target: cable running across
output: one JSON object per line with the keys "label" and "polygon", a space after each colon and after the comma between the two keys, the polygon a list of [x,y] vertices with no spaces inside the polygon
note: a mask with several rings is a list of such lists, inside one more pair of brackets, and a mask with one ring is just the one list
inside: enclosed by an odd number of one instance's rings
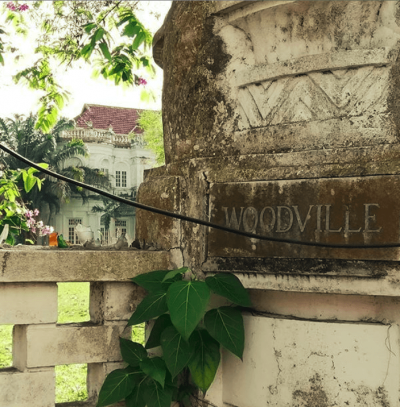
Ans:
{"label": "cable running across", "polygon": [[220,225],[210,222],[176,213],[171,212],[150,206],[131,201],[127,199],[117,196],[97,188],[69,178],[62,175],[41,167],[19,154],[9,148],[0,142],[0,149],[11,155],[31,167],[36,169],[41,172],[53,177],[72,184],[111,199],[115,201],[140,209],[162,215],[204,226],[255,239],[286,244],[293,244],[303,246],[307,246],[327,248],[348,249],[371,249],[394,248],[400,247],[400,243],[390,243],[366,245],[344,244],[333,244],[317,242],[300,241],[293,239],[278,238],[265,236],[247,232]]}

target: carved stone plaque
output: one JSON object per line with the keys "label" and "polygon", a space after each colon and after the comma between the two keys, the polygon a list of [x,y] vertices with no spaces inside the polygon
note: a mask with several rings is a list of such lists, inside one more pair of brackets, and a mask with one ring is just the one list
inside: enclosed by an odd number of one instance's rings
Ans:
{"label": "carved stone plaque", "polygon": [[[392,243],[398,243],[400,231],[400,176],[377,176],[376,177],[260,182],[213,184],[210,193],[210,220],[215,223],[244,231],[277,238],[337,244],[357,244],[364,245]],[[398,248],[361,249],[323,248],[265,241],[249,238],[210,228],[208,238],[208,255],[212,257],[271,257],[398,260],[400,252]]]}

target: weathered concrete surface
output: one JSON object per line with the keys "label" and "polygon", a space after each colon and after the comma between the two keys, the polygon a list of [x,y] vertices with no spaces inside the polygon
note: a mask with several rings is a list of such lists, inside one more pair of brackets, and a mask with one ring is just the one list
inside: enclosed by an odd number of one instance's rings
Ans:
{"label": "weathered concrete surface", "polygon": [[118,322],[114,322],[110,325],[98,326],[72,325],[15,325],[13,335],[13,365],[20,370],[31,368],[70,364],[89,363],[110,362],[121,361],[121,356],[119,348],[119,336],[123,335],[130,338],[130,328],[124,331],[127,321],[122,321]]}
{"label": "weathered concrete surface", "polygon": [[121,283],[113,282],[111,283],[92,283],[90,293],[90,310],[91,321],[95,323],[100,323],[107,321],[129,320],[132,314],[138,305],[146,295],[146,291],[133,283]]}
{"label": "weathered concrete surface", "polygon": [[246,335],[246,346],[242,361],[232,355],[224,353],[223,360],[223,401],[232,405],[244,407],[263,407],[267,404],[271,406],[282,407],[305,406],[314,407],[326,407],[334,405],[359,407],[364,406],[397,406],[399,397],[399,359],[391,350],[398,347],[398,326],[371,324],[328,323],[257,317],[245,317]]}
{"label": "weathered concrete surface", "polygon": [[32,372],[27,371],[22,373],[10,368],[5,372],[0,372],[0,407],[54,407],[55,391],[55,373],[54,368],[50,368]]}
{"label": "weathered concrete surface", "polygon": [[[180,221],[175,219],[143,210],[137,208],[137,216],[136,231],[140,241],[144,244],[149,244],[161,249],[169,249],[180,246]],[[180,213],[182,209],[181,196],[182,185],[183,179],[178,177],[169,177],[167,178],[155,179],[150,182],[145,182],[141,184],[137,199],[141,202],[146,202],[147,205],[163,210],[171,212]]]}
{"label": "weathered concrete surface", "polygon": [[30,324],[53,323],[57,322],[57,305],[58,301],[57,294],[57,284],[0,284],[0,324]]}
{"label": "weathered concrete surface", "polygon": [[133,277],[141,273],[157,269],[169,269],[169,253],[164,251],[145,251],[140,250],[118,251],[101,251],[39,250],[0,250],[0,283],[17,282],[75,282],[110,281],[128,281]]}

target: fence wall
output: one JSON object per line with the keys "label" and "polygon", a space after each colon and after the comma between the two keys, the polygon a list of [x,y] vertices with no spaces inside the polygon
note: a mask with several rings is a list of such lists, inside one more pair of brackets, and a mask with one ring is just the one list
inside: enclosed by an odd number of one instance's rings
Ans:
{"label": "fence wall", "polygon": [[[95,406],[99,390],[105,377],[108,373],[121,365],[121,356],[119,350],[119,336],[130,337],[130,328],[125,328],[127,321],[144,294],[144,290],[134,285],[129,279],[141,273],[156,269],[166,269],[170,267],[169,253],[158,251],[101,251],[41,250],[36,248],[27,250],[0,250],[0,324],[13,324],[13,368],[0,369],[0,407],[55,407],[55,366],[67,364],[88,364],[87,382],[88,394],[88,401],[61,404],[71,406]],[[90,282],[90,322],[75,324],[57,324],[57,282]]]}

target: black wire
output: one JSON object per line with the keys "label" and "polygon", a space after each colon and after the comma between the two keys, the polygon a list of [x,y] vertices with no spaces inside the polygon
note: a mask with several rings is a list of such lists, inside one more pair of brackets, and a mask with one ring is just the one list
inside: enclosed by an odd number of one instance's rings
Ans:
{"label": "black wire", "polygon": [[396,248],[400,247],[400,243],[392,243],[368,245],[357,245],[335,244],[302,241],[264,236],[238,230],[223,226],[199,219],[186,216],[135,202],[129,200],[109,193],[92,186],[83,183],[69,178],[62,175],[41,167],[17,153],[7,147],[2,143],[0,143],[0,148],[4,151],[33,168],[48,175],[94,192],[118,202],[144,210],[170,217],[209,227],[231,233],[255,239],[281,243],[298,245],[329,248],[352,249],[369,249]]}

